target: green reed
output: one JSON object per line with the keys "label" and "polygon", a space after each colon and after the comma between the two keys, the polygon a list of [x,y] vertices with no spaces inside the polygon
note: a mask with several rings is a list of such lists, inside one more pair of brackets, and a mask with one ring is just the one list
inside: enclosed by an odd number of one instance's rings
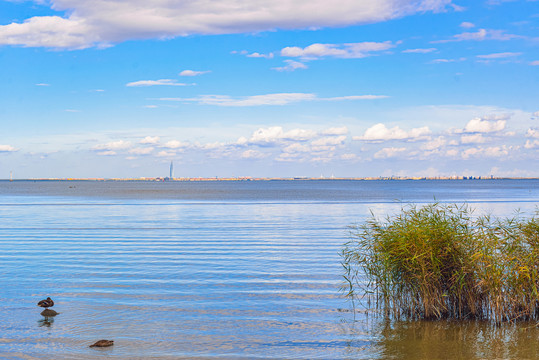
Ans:
{"label": "green reed", "polygon": [[351,228],[351,240],[343,247],[342,256],[345,283],[343,287],[347,296],[353,301],[360,297],[373,302],[385,315],[397,318],[428,319],[489,319],[497,322],[517,320],[539,320],[539,219],[535,216],[529,219],[522,219],[519,215],[508,219],[493,219],[488,216],[474,216],[472,209],[465,205],[444,205],[436,203],[421,207],[411,206],[401,209],[400,213],[381,222],[373,216],[362,225]]}

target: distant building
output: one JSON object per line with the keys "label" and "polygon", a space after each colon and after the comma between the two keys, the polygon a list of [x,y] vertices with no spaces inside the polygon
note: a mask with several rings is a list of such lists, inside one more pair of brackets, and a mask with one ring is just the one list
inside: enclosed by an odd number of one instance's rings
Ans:
{"label": "distant building", "polygon": [[174,172],[172,171],[174,171],[173,167],[173,163],[171,160],[170,167],[170,173],[169,178],[172,180],[174,177]]}

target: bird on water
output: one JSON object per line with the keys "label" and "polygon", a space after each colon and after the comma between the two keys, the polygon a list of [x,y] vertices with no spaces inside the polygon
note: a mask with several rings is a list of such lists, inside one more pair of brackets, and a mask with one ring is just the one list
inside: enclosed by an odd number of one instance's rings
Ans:
{"label": "bird on water", "polygon": [[108,347],[114,345],[114,340],[98,340],[98,341],[88,347]]}
{"label": "bird on water", "polygon": [[49,297],[47,297],[47,299],[42,300],[38,302],[37,306],[42,307],[46,309],[54,306],[54,301]]}

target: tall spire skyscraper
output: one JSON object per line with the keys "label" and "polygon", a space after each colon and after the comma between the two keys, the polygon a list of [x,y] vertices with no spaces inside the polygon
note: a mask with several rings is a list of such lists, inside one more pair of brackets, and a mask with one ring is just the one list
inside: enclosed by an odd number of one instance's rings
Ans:
{"label": "tall spire skyscraper", "polygon": [[173,163],[171,160],[170,167],[170,174],[169,178],[172,180],[174,178],[173,167]]}

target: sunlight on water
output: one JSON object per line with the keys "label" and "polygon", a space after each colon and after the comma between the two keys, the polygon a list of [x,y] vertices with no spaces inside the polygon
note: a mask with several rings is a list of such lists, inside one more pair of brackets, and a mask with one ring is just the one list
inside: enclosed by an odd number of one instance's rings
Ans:
{"label": "sunlight on water", "polygon": [[[79,194],[60,182],[32,184],[0,184],[0,279],[3,287],[0,297],[3,309],[0,331],[0,354],[17,359],[94,359],[102,356],[123,359],[145,358],[168,359],[196,357],[295,358],[411,358],[413,344],[425,346],[421,339],[430,337],[439,344],[422,350],[422,354],[436,356],[452,346],[444,337],[458,338],[456,331],[465,331],[472,347],[462,350],[465,355],[478,358],[490,357],[488,340],[479,341],[480,337],[490,336],[488,326],[428,324],[388,325],[359,313],[354,320],[348,304],[339,291],[341,272],[339,252],[348,235],[347,226],[363,221],[371,212],[381,217],[398,211],[402,204],[393,200],[428,202],[433,193],[448,194],[458,201],[468,200],[480,211],[504,216],[518,208],[529,213],[533,212],[539,198],[536,181],[524,189],[520,185],[505,189],[494,182],[475,188],[475,199],[450,183],[438,190],[431,184],[423,196],[415,183],[345,183],[334,182],[336,188],[331,190],[331,182],[292,184],[269,184],[248,184],[247,195],[242,190],[245,183],[205,185],[194,194],[193,185],[168,184],[165,193],[159,193],[155,183],[112,183],[113,190],[102,196],[103,183],[83,183]],[[48,295],[55,300],[56,317],[44,319],[35,303]],[[115,340],[114,347],[99,349],[87,346],[101,338]],[[500,341],[518,341],[518,331],[508,331]],[[279,190],[297,195],[288,202]],[[538,336],[534,329],[522,336]],[[331,201],[333,191],[341,201]],[[413,194],[404,199],[402,193]]]}

